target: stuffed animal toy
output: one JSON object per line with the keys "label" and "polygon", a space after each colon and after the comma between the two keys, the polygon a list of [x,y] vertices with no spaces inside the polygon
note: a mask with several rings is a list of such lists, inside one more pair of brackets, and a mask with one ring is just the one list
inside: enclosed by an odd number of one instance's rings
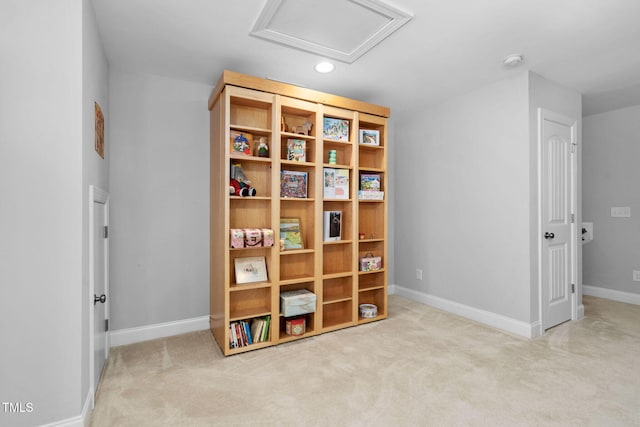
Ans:
{"label": "stuffed animal toy", "polygon": [[241,182],[237,180],[232,178],[230,181],[229,191],[231,195],[242,196],[242,197],[251,196],[255,196],[256,192],[255,188],[251,187],[247,182]]}
{"label": "stuffed animal toy", "polygon": [[229,193],[232,195],[240,196],[244,197],[249,196],[255,196],[257,193],[255,188],[251,187],[251,182],[247,180],[245,175],[240,164],[232,164],[231,167],[231,176],[230,180]]}

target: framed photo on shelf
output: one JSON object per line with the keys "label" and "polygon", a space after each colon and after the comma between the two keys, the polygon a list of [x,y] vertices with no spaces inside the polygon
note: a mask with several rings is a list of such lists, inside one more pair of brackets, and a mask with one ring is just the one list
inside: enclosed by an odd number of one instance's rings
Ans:
{"label": "framed photo on shelf", "polygon": [[359,129],[359,143],[365,145],[369,145],[380,146],[380,134],[379,130],[375,130]]}
{"label": "framed photo on shelf", "polygon": [[235,268],[236,284],[242,284],[267,281],[268,280],[265,257],[263,255],[258,257],[249,257],[235,258],[234,261]]}
{"label": "framed photo on shelf", "polygon": [[281,250],[304,249],[304,247],[301,230],[300,219],[298,218],[280,218],[280,228]]}
{"label": "framed photo on shelf", "polygon": [[348,142],[349,140],[349,120],[344,119],[340,119],[325,117],[323,123],[323,138],[332,140]]}
{"label": "framed photo on shelf", "polygon": [[282,170],[280,173],[280,197],[287,198],[307,198],[308,190],[308,173],[299,171]]}

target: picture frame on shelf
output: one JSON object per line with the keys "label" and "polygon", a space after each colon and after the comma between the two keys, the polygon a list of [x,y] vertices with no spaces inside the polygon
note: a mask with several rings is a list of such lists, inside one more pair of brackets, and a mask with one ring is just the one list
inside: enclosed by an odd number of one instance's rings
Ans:
{"label": "picture frame on shelf", "polygon": [[234,261],[236,284],[242,284],[260,282],[264,282],[268,280],[268,277],[266,265],[266,261],[264,256],[259,256],[257,257],[243,257],[235,258]]}
{"label": "picture frame on shelf", "polygon": [[350,125],[349,120],[325,117],[323,123],[323,138],[331,140],[347,142],[349,141],[349,131]]}
{"label": "picture frame on shelf", "polygon": [[364,145],[380,146],[380,130],[360,129],[359,132],[359,144]]}

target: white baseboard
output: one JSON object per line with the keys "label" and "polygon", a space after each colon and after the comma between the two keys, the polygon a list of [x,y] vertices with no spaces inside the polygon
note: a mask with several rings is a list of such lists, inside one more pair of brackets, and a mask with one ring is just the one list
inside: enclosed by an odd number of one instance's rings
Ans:
{"label": "white baseboard", "polygon": [[532,323],[527,323],[494,313],[469,306],[397,285],[391,285],[389,288],[389,293],[405,297],[414,301],[422,303],[469,319],[504,331],[509,333],[527,338],[534,338],[540,335],[540,325],[539,321]]}
{"label": "white baseboard", "polygon": [[139,327],[117,330],[110,333],[110,345],[114,347],[119,346],[181,334],[209,329],[209,315],[200,317]]}
{"label": "white baseboard", "polygon": [[582,288],[584,295],[592,296],[607,299],[631,304],[640,305],[640,294],[638,294],[621,291],[601,287],[586,285],[583,284]]}

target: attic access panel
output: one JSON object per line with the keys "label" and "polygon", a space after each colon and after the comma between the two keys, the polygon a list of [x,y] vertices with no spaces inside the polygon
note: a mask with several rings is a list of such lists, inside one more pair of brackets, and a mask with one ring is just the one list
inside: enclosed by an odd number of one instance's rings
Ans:
{"label": "attic access panel", "polygon": [[394,32],[411,19],[413,15],[392,6],[380,0],[267,0],[267,1],[250,34],[253,36],[348,63],[352,63]]}

